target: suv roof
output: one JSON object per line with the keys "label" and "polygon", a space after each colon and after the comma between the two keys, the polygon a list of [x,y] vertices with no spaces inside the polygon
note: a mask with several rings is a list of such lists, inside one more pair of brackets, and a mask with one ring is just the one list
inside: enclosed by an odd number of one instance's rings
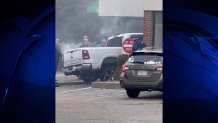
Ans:
{"label": "suv roof", "polygon": [[148,52],[159,53],[163,53],[163,50],[161,49],[151,49],[145,48],[145,49],[134,51],[137,52]]}

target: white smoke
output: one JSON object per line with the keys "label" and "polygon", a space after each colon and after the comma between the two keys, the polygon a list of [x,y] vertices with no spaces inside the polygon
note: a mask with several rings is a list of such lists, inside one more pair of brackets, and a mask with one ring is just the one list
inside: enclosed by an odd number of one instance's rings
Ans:
{"label": "white smoke", "polygon": [[61,52],[63,53],[68,50],[72,49],[79,48],[81,44],[69,43],[63,43],[62,41],[61,48]]}
{"label": "white smoke", "polygon": [[119,33],[121,34],[124,33],[139,33],[143,32],[143,18],[137,18],[131,17],[133,18],[128,17],[130,18],[120,17],[101,17],[103,24],[103,25],[100,30],[100,34],[103,35],[105,35],[110,36],[115,35]]}

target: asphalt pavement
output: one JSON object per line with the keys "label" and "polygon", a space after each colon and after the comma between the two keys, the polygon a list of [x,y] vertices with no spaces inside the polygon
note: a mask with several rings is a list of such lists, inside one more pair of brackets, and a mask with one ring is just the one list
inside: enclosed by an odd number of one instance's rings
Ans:
{"label": "asphalt pavement", "polygon": [[162,123],[162,92],[140,92],[139,98],[133,99],[128,98],[124,89],[118,88],[114,89],[94,88],[90,85],[85,84],[82,80],[80,80],[75,76],[69,76],[65,77],[62,73],[58,73],[56,77],[57,77],[57,82],[61,83],[60,87],[56,87],[56,123]]}

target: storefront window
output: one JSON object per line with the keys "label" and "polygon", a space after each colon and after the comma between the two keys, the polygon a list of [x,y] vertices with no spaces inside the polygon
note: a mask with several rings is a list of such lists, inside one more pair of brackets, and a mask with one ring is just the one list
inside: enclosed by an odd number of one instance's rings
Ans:
{"label": "storefront window", "polygon": [[163,38],[162,39],[163,35],[163,13],[161,12],[154,12],[154,45],[153,43],[154,47],[158,48],[162,48],[162,44]]}

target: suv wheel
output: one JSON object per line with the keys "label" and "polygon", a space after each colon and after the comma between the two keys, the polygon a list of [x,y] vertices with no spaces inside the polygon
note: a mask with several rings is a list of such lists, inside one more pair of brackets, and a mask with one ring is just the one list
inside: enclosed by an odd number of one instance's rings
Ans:
{"label": "suv wheel", "polygon": [[101,72],[100,75],[100,81],[106,81],[112,79],[112,78],[114,74],[115,66],[107,66],[103,67],[101,71],[99,72]]}
{"label": "suv wheel", "polygon": [[141,91],[136,90],[126,89],[126,92],[129,98],[137,98],[139,96],[140,92]]}
{"label": "suv wheel", "polygon": [[97,79],[96,75],[95,75],[91,73],[86,73],[88,74],[81,74],[80,77],[84,82],[89,83],[96,81]]}

